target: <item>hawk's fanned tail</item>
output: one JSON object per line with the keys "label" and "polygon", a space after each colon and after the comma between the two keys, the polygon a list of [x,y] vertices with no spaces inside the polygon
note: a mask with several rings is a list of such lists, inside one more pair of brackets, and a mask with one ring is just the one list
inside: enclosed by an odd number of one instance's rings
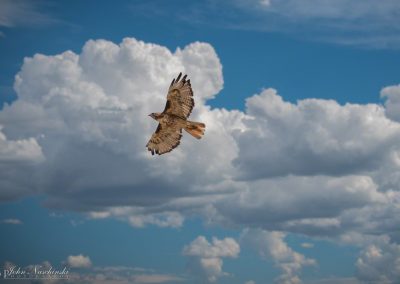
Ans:
{"label": "hawk's fanned tail", "polygon": [[205,124],[203,123],[190,121],[186,121],[186,125],[184,129],[190,134],[194,137],[198,139],[201,139],[204,134],[205,130]]}

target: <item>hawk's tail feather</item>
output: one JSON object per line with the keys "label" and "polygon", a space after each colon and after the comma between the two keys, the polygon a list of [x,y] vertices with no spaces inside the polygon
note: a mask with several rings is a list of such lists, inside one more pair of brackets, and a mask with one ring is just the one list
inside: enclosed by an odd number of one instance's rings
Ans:
{"label": "hawk's tail feather", "polygon": [[201,139],[204,134],[205,130],[205,124],[200,122],[187,121],[184,129],[190,134],[194,137],[198,139]]}

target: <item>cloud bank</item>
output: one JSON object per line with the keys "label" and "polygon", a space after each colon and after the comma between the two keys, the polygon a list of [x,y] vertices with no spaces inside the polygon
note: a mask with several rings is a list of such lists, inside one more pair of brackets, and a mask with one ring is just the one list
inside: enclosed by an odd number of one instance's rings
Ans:
{"label": "cloud bank", "polygon": [[[87,41],[79,55],[69,51],[54,56],[38,55],[24,60],[21,70],[16,76],[14,88],[18,96],[17,100],[4,106],[0,113],[0,163],[1,201],[13,200],[40,193],[47,197],[45,205],[52,208],[82,212],[90,218],[117,218],[137,227],[152,225],[163,227],[180,227],[188,216],[202,216],[206,222],[242,229],[247,228],[277,233],[282,241],[281,232],[295,233],[347,243],[357,244],[366,248],[382,236],[387,236],[389,245],[396,245],[400,240],[399,232],[400,130],[398,104],[400,93],[397,86],[383,89],[381,96],[386,99],[385,104],[339,104],[333,100],[305,99],[294,103],[285,101],[275,89],[267,89],[248,98],[243,111],[211,108],[206,101],[216,96],[223,86],[222,66],[213,47],[205,43],[195,42],[173,52],[162,46],[126,37],[119,45],[105,40]],[[157,124],[146,115],[163,109],[168,83],[180,72],[187,73],[194,89],[196,106],[190,119],[206,122],[208,132],[200,142],[184,135],[181,145],[169,155],[153,157],[146,152],[145,145]],[[222,259],[218,256],[211,258],[214,272],[222,273]],[[296,277],[298,269],[282,269],[282,277]],[[288,256],[299,257],[287,246]],[[302,266],[310,262],[305,256]],[[210,259],[199,255],[197,259]]]}

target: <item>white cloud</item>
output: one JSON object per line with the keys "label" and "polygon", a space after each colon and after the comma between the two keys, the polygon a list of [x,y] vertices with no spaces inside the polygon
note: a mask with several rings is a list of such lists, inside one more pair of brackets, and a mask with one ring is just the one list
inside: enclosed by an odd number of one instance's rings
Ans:
{"label": "white cloud", "polygon": [[2,189],[0,192],[0,200],[12,200],[30,193],[35,192],[36,188],[32,183],[32,179],[35,179],[34,169],[41,164],[44,160],[42,149],[35,137],[26,137],[19,139],[9,139],[2,131],[2,125],[0,125],[0,188]]}
{"label": "white cloud", "polygon": [[385,112],[387,116],[391,119],[395,121],[400,122],[400,85],[395,85],[397,86],[390,86],[386,87],[381,90],[381,97],[386,99],[385,104]]}
{"label": "white cloud", "polygon": [[[164,47],[153,44],[148,44],[132,39],[125,39],[120,46],[104,40],[87,42],[79,56],[69,51],[57,56],[36,55],[32,58],[26,59],[21,71],[16,77],[15,88],[18,95],[18,100],[0,112],[0,122],[6,124],[4,131],[8,136],[26,140],[30,133],[41,136],[40,145],[46,158],[45,164],[37,168],[37,174],[42,176],[40,188],[50,193],[48,202],[57,206],[93,208],[89,211],[99,211],[98,207],[129,204],[138,207],[163,204],[175,196],[199,194],[209,186],[219,182],[220,175],[228,172],[231,167],[229,161],[235,157],[235,147],[229,134],[230,129],[221,129],[224,122],[236,118],[239,114],[218,110],[211,110],[201,103],[216,94],[222,87],[221,65],[212,47],[207,44],[195,43],[173,53]],[[195,89],[196,107],[192,116],[193,120],[200,120],[208,124],[207,136],[200,142],[185,136],[181,146],[173,154],[157,158],[151,157],[142,149],[157,125],[146,114],[164,109],[166,89],[173,77],[188,70],[196,75],[188,74]],[[218,146],[221,140],[229,141],[225,148],[226,153],[221,153]],[[203,167],[205,160],[214,166],[207,169]],[[186,187],[189,180],[194,186],[188,191]],[[76,194],[80,195],[81,204],[76,203]],[[113,198],[107,196],[112,188]],[[93,194],[101,199],[93,199]]]}
{"label": "white cloud", "polygon": [[[137,227],[152,225],[164,227],[180,227],[187,216],[201,216],[208,222],[238,227],[298,233],[311,237],[316,236],[353,244],[359,241],[364,245],[379,235],[387,235],[395,242],[400,242],[399,227],[400,177],[400,124],[395,120],[396,89],[384,89],[381,95],[387,97],[385,106],[374,104],[339,104],[333,100],[307,99],[293,103],[285,101],[274,89],[268,89],[247,99],[245,111],[213,109],[207,105],[207,100],[214,97],[223,87],[222,67],[212,45],[197,42],[172,52],[164,47],[128,38],[118,45],[104,40],[88,41],[79,55],[69,51],[53,56],[37,55],[26,59],[14,82],[18,100],[0,110],[0,123],[3,127],[0,134],[0,176],[0,200],[9,200],[35,194],[45,194],[47,206],[83,212],[90,218],[117,218]],[[200,142],[184,135],[181,146],[168,155],[151,158],[144,146],[157,125],[146,115],[164,108],[166,89],[172,78],[182,71],[188,74],[194,88],[196,106],[191,119],[205,122],[207,126],[206,136]],[[209,271],[209,280],[222,276],[222,258],[231,256],[205,256],[197,255],[198,269]]]}
{"label": "white cloud", "polygon": [[[291,174],[300,175],[314,175],[318,174],[333,175],[347,175],[375,169],[381,166],[392,150],[386,147],[399,140],[400,125],[387,119],[384,108],[374,104],[363,105],[349,104],[342,106],[332,100],[309,99],[301,100],[294,104],[284,101],[274,89],[268,89],[259,94],[246,99],[247,113],[255,118],[245,122],[249,129],[237,136],[240,149],[240,156],[235,162],[244,173],[251,177],[265,177]],[[251,142],[252,147],[248,147]]]}
{"label": "white cloud", "polygon": [[44,159],[41,147],[39,145],[36,139],[31,137],[32,138],[17,140],[8,140],[6,136],[2,132],[2,128],[0,125],[0,162],[19,161],[27,161],[38,162]]}
{"label": "white cloud", "polygon": [[222,258],[235,258],[239,255],[240,247],[238,243],[233,238],[227,238],[220,240],[214,237],[211,244],[208,242],[204,236],[199,236],[183,249],[183,254],[189,257],[189,264],[188,264],[190,272],[210,282],[215,282],[218,278],[227,274],[222,270],[223,262]]}
{"label": "white cloud", "polygon": [[0,222],[2,223],[7,224],[20,225],[24,223],[19,219],[14,218],[10,218],[8,219],[4,219]]}
{"label": "white cloud", "polygon": [[364,176],[330,177],[323,176],[307,177],[290,176],[282,178],[265,179],[252,182],[248,182],[243,190],[232,194],[214,203],[216,218],[222,219],[224,223],[264,228],[270,230],[281,230],[305,234],[312,236],[333,236],[341,232],[343,227],[341,216],[345,216],[350,209],[361,210],[367,205],[379,206],[388,201],[385,195],[377,191],[377,187],[370,177]]}
{"label": "white cloud", "polygon": [[378,243],[370,245],[362,251],[356,263],[357,271],[357,277],[364,283],[400,283],[400,245],[390,242],[389,238],[383,238]]}
{"label": "white cloud", "polygon": [[190,256],[199,256],[204,258],[223,257],[237,257],[240,251],[240,247],[234,239],[230,238],[226,238],[222,240],[215,238],[212,239],[212,244],[209,243],[204,236],[199,236],[188,246],[184,247],[184,254]]}
{"label": "white cloud", "polygon": [[294,284],[301,283],[299,276],[301,269],[305,266],[316,265],[316,260],[308,258],[290,248],[284,240],[285,234],[281,232],[270,232],[263,230],[245,230],[243,233],[241,238],[242,242],[250,245],[264,258],[273,260],[282,273],[276,280],[275,278],[276,283],[287,284]]}
{"label": "white cloud", "polygon": [[81,254],[77,255],[69,255],[66,261],[67,265],[72,268],[87,268],[92,266],[92,263],[89,257]]}

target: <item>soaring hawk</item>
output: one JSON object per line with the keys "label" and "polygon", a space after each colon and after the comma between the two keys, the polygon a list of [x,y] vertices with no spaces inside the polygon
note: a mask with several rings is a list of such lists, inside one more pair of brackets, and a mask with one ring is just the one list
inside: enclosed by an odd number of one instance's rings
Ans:
{"label": "soaring hawk", "polygon": [[170,152],[180,144],[180,140],[182,136],[182,129],[185,130],[195,138],[199,139],[204,135],[205,127],[205,123],[195,122],[187,120],[194,106],[193,92],[191,87],[190,80],[186,80],[187,74],[181,78],[182,74],[181,72],[177,78],[172,80],[171,84],[168,91],[166,106],[162,113],[151,113],[149,116],[159,122],[157,129],[152,135],[146,146],[153,156],[155,153],[159,155]]}

